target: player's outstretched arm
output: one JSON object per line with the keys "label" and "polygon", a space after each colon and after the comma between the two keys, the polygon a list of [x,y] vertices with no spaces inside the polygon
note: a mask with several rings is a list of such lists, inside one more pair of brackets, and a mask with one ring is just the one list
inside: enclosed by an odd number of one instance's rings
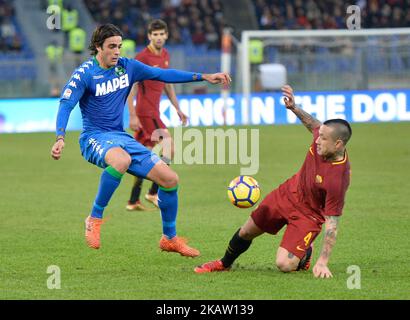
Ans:
{"label": "player's outstretched arm", "polygon": [[313,269],[313,273],[315,277],[326,278],[334,277],[333,276],[329,269],[327,265],[330,257],[331,252],[336,242],[337,229],[339,218],[338,216],[325,216],[325,233],[322,250],[320,256],[315,265]]}
{"label": "player's outstretched arm", "polygon": [[284,96],[284,101],[286,108],[292,111],[301,121],[310,132],[314,131],[313,130],[321,125],[321,122],[306,112],[302,109],[296,106],[294,98],[292,86],[286,85],[282,87],[282,92]]}
{"label": "player's outstretched arm", "polygon": [[130,66],[131,82],[134,82],[146,80],[154,80],[161,81],[167,83],[181,83],[201,81],[206,81],[212,84],[219,84],[226,85],[231,82],[231,78],[229,74],[225,73],[204,74],[185,71],[173,69],[165,69],[152,67],[145,64],[136,60],[127,59]]}
{"label": "player's outstretched arm", "polygon": [[220,84],[225,85],[230,84],[232,80],[229,74],[225,73],[216,73],[212,74],[202,74],[202,79],[212,84]]}

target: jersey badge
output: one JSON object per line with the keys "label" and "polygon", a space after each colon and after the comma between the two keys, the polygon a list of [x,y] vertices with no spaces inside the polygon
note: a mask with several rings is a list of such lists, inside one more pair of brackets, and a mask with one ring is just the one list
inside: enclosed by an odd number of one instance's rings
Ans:
{"label": "jersey badge", "polygon": [[125,74],[125,70],[124,68],[120,66],[116,66],[115,68],[115,72],[117,76],[121,76]]}
{"label": "jersey badge", "polygon": [[67,88],[66,88],[63,94],[63,98],[65,99],[69,99],[71,97],[72,91],[71,89]]}

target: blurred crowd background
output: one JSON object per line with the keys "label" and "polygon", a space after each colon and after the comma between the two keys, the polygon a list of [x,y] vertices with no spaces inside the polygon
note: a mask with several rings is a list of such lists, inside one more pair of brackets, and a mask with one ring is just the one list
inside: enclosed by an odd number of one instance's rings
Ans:
{"label": "blurred crowd background", "polygon": [[[28,95],[33,96],[57,96],[65,79],[75,65],[80,63],[88,54],[87,47],[93,29],[99,24],[112,23],[120,27],[130,45],[125,55],[132,57],[147,44],[146,26],[153,18],[160,18],[167,22],[169,30],[168,48],[171,53],[172,67],[203,72],[214,72],[220,69],[221,37],[225,27],[229,27],[238,41],[242,30],[307,30],[346,29],[346,6],[353,4],[360,8],[361,27],[365,29],[380,28],[410,28],[410,0],[358,0],[348,4],[342,0],[291,0],[287,1],[269,0],[239,0],[235,1],[207,0],[79,0],[75,1],[61,0],[0,0],[0,97]],[[402,69],[409,68],[408,45],[404,44],[407,55],[398,50],[399,58],[387,59],[387,63],[381,63],[377,60],[369,63],[379,67]],[[61,9],[60,28],[50,30],[46,23],[56,23],[56,20],[50,21],[52,13],[46,11],[51,4]],[[267,62],[277,60],[280,50],[267,48],[265,54]],[[290,72],[302,72],[300,63],[286,62]],[[193,89],[187,86],[185,90],[199,93],[206,92],[206,88],[197,87]],[[233,60],[233,73],[236,72],[237,60]],[[338,65],[345,67],[343,61]]]}

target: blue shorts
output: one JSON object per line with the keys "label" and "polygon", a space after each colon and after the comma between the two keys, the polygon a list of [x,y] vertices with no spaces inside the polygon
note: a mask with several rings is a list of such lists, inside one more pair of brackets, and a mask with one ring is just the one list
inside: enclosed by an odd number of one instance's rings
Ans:
{"label": "blue shorts", "polygon": [[132,160],[127,172],[135,176],[145,178],[149,172],[160,159],[157,155],[135,140],[132,136],[125,132],[97,132],[83,132],[80,136],[79,142],[82,155],[87,161],[96,165],[102,168],[106,168],[108,166],[105,161],[106,152],[110,149],[116,147],[120,147],[130,155]]}

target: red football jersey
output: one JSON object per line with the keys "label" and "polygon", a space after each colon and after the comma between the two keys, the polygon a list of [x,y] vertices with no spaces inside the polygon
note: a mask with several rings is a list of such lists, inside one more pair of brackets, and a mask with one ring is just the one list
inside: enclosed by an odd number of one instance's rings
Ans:
{"label": "red football jersey", "polygon": [[324,222],[324,216],[337,216],[342,214],[345,196],[347,190],[350,182],[350,165],[346,151],[343,160],[335,162],[329,162],[324,160],[321,156],[317,154],[317,145],[315,142],[319,135],[319,128],[315,128],[313,132],[314,139],[308,151],[302,167],[296,175],[289,179],[279,187],[283,191],[287,194],[289,199],[300,211],[316,220]]}
{"label": "red football jersey", "polygon": [[[146,80],[138,83],[138,88],[136,108],[136,112],[137,116],[156,117],[160,117],[159,106],[162,93],[165,86],[165,83],[153,80]],[[169,68],[169,53],[164,47],[160,54],[156,54],[153,48],[148,46],[137,55],[136,55],[135,59],[143,63],[154,67],[165,68]]]}

